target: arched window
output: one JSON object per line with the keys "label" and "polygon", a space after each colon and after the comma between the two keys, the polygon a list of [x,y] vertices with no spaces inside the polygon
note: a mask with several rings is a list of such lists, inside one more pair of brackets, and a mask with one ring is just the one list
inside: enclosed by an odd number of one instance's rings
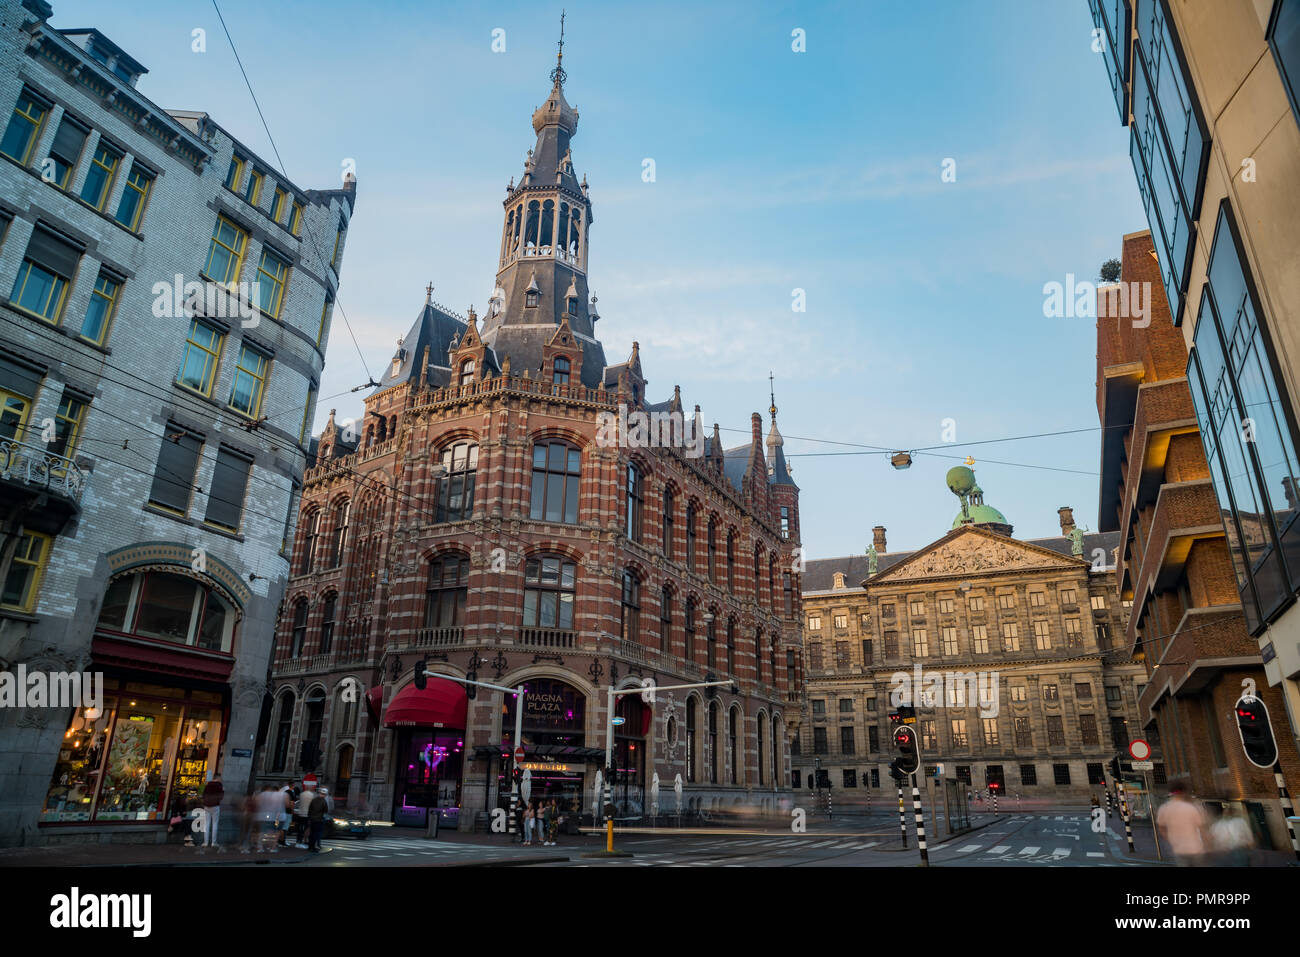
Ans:
{"label": "arched window", "polygon": [[[324,728],[324,718],[325,695],[323,690],[317,688],[307,695],[304,705],[304,730],[302,736],[302,743],[312,745],[314,753],[318,758],[322,751],[322,736]],[[315,770],[314,766],[305,770]]]}
{"label": "arched window", "polygon": [[285,770],[287,764],[293,717],[296,699],[292,691],[287,690],[280,696],[278,717],[270,770],[274,772],[280,772]]}
{"label": "arched window", "polygon": [[734,591],[735,587],[735,565],[736,561],[735,552],[735,546],[736,536],[734,532],[728,534],[726,545],[726,583],[728,590]]}
{"label": "arched window", "polygon": [[687,780],[690,784],[697,780],[696,767],[696,718],[697,700],[693,697],[688,699],[686,707],[686,752]]}
{"label": "arched window", "polygon": [[694,597],[688,597],[685,606],[685,642],[684,657],[689,661],[694,661],[695,653],[695,637],[696,633],[695,614],[696,606]]}
{"label": "arched window", "polygon": [[768,575],[768,605],[769,609],[775,612],[777,607],[776,602],[776,569],[777,563],[776,556],[772,555],[769,560]]}
{"label": "arched window", "polygon": [[527,560],[525,570],[524,615],[524,626],[572,630],[576,580],[576,567],[574,562],[562,556],[554,555],[543,555]]}
{"label": "arched window", "polygon": [[708,745],[710,772],[710,783],[718,784],[718,707],[715,701],[709,708],[708,721]]}
{"label": "arched window", "polygon": [[331,557],[330,568],[338,568],[342,563],[350,511],[350,502],[346,500],[335,506],[334,519],[334,527],[330,553]]}
{"label": "arched window", "polygon": [[303,516],[300,526],[304,531],[304,543],[299,574],[310,574],[313,570],[313,560],[319,531],[320,511],[317,507]]}
{"label": "arched window", "polygon": [[558,237],[557,248],[557,252],[563,254],[566,250],[567,240],[569,233],[570,226],[569,207],[567,203],[561,202],[559,206],[559,214],[556,235]]}
{"label": "arched window", "polygon": [[763,633],[761,628],[756,628],[754,640],[754,650],[756,674],[756,680],[762,683],[764,674],[763,667]]}
{"label": "arched window", "polygon": [[735,647],[735,635],[736,619],[730,616],[727,621],[726,642],[727,672],[729,676],[734,677],[736,672]]}
{"label": "arched window", "polygon": [[754,599],[756,603],[760,608],[765,605],[762,584],[762,553],[761,546],[756,545],[754,551]]}
{"label": "arched window", "polygon": [[693,502],[688,505],[686,516],[686,529],[687,567],[693,573],[696,569],[695,562],[696,540],[696,523],[697,507]]}
{"label": "arched window", "polygon": [[629,570],[625,570],[623,576],[622,598],[621,609],[621,636],[624,641],[639,642],[640,584],[635,574]]}
{"label": "arched window", "polygon": [[764,783],[765,717],[765,713],[759,712],[757,719],[757,784],[761,787]]}
{"label": "arched window", "polygon": [[793,589],[791,573],[787,572],[783,574],[783,589],[785,617],[789,619],[794,617]]}
{"label": "arched window", "polygon": [[307,600],[301,598],[294,606],[293,624],[290,657],[297,658],[302,655],[306,640],[307,624],[309,606]]}
{"label": "arched window", "polygon": [[464,386],[472,383],[475,371],[475,361],[472,357],[464,360],[460,365],[458,385]]}
{"label": "arched window", "polygon": [[660,650],[666,653],[670,651],[671,645],[672,605],[672,592],[666,585],[661,591],[660,638]]}
{"label": "arched window", "polygon": [[772,754],[771,765],[774,786],[780,786],[784,783],[782,779],[781,754],[781,749],[784,738],[784,729],[783,725],[774,716],[772,724],[772,732],[770,737]]}
{"label": "arched window", "polygon": [[355,733],[357,724],[358,704],[355,679],[349,678],[344,680],[335,696],[334,709],[334,732],[336,737],[350,736]]}
{"label": "arched window", "polygon": [[712,670],[717,668],[717,608],[710,608],[706,615],[706,631],[707,653],[706,658],[708,668]]}
{"label": "arched window", "polygon": [[568,384],[570,380],[571,363],[569,359],[565,357],[555,357],[553,361],[553,384]]}
{"label": "arched window", "polygon": [[729,726],[728,730],[729,740],[730,768],[729,783],[733,785],[739,785],[740,757],[738,743],[738,726],[740,721],[739,710],[734,707],[729,710]]}
{"label": "arched window", "polygon": [[578,519],[578,498],[581,456],[579,450],[561,442],[537,443],[534,448],[530,511],[530,519],[576,524]]}
{"label": "arched window", "polygon": [[662,546],[664,555],[671,560],[673,556],[673,545],[675,496],[671,488],[664,488],[662,502]]}
{"label": "arched window", "polygon": [[637,464],[629,463],[627,467],[626,478],[627,483],[626,502],[626,536],[631,541],[640,542],[642,538],[642,510],[644,493],[643,488],[644,482]]}
{"label": "arched window", "polygon": [[332,592],[324,598],[320,636],[319,654],[326,654],[330,652],[334,631],[337,600],[337,594]]}
{"label": "arched window", "polygon": [[540,233],[538,243],[543,254],[551,252],[553,245],[555,203],[550,199],[543,201]]}
{"label": "arched window", "polygon": [[468,557],[456,554],[435,557],[430,563],[424,620],[424,629],[462,627],[465,622],[470,562]]}
{"label": "arched window", "polygon": [[105,593],[97,626],[101,629],[214,651],[228,653],[232,649],[236,616],[234,608],[214,589],[193,578],[183,575],[151,571],[113,579]]}
{"label": "arched window", "polygon": [[444,450],[442,456],[442,466],[446,473],[440,480],[436,518],[436,523],[470,520],[473,511],[478,451],[478,445],[467,442],[460,442]]}
{"label": "arched window", "polygon": [[707,570],[709,581],[717,582],[717,569],[716,565],[717,551],[717,542],[716,538],[717,526],[717,518],[711,517],[708,522],[707,531]]}
{"label": "arched window", "polygon": [[529,202],[526,220],[524,242],[525,246],[525,253],[534,252],[538,244],[538,234],[540,205],[536,200]]}

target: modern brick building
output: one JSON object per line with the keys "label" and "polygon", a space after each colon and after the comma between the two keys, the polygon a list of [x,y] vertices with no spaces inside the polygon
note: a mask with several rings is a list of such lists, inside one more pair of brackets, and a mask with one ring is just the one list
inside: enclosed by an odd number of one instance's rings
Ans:
{"label": "modern brick building", "polygon": [[1297,503],[1300,372],[1300,188],[1300,0],[1206,0],[1187,4],[1162,0],[1089,0],[1107,75],[1122,124],[1130,128],[1130,151],[1172,320],[1187,344],[1186,372],[1248,631],[1257,642],[1270,684],[1280,688],[1292,729],[1300,729],[1300,514]]}
{"label": "modern brick building", "polygon": [[[275,704],[257,772],[275,782],[313,766],[345,806],[405,824],[423,824],[431,809],[463,829],[473,828],[480,812],[507,805],[515,746],[523,746],[534,799],[556,797],[573,808],[590,809],[606,743],[606,689],[699,682],[711,673],[737,682],[739,692],[665,691],[650,708],[636,695],[618,699],[614,800],[621,818],[650,814],[657,777],[660,814],[676,812],[674,781],[682,777],[684,810],[775,802],[788,793],[786,716],[798,699],[798,492],[785,465],[773,402],[767,439],[755,413],[751,441],[723,450],[717,426],[706,438],[679,395],[652,404],[637,344],[624,362],[606,364],[587,275],[592,205],[586,181],[577,179],[569,148],[579,117],[566,100],[559,64],[546,100],[531,118],[536,139],[520,179],[507,187],[495,285],[487,316],[459,316],[432,302],[432,289],[357,421],[329,420],[308,470],[274,664]],[[515,697],[434,677],[423,692],[412,681],[420,660],[447,675],[526,689],[521,742],[513,741]],[[673,423],[649,441],[635,420],[642,413]],[[627,436],[608,426],[627,416]]]}
{"label": "modern brick building", "polygon": [[204,113],[164,111],[136,86],[145,68],[96,29],[54,29],[48,3],[4,0],[0,32],[0,420],[0,667],[31,672],[95,671],[106,675],[101,707],[0,709],[0,843],[162,839],[169,815],[185,806],[218,770],[232,792],[247,781],[288,562],[287,548],[306,451],[303,442],[320,373],[354,187],[309,192],[284,178]]}
{"label": "modern brick building", "polygon": [[1245,688],[1255,687],[1269,709],[1285,772],[1290,781],[1300,780],[1295,744],[1280,689],[1269,685],[1259,648],[1246,627],[1237,581],[1186,375],[1187,349],[1182,333],[1171,323],[1150,231],[1124,236],[1120,284],[1147,284],[1151,310],[1137,323],[1106,304],[1118,300],[1115,285],[1103,286],[1098,290],[1097,403],[1103,430],[1099,513],[1101,530],[1118,534],[1116,593],[1133,604],[1122,642],[1146,666],[1148,678],[1139,705],[1141,727],[1159,727],[1171,783],[1182,784],[1207,803],[1244,805],[1278,848],[1289,842],[1272,772],[1250,765],[1239,742],[1234,704]]}
{"label": "modern brick building", "polygon": [[[1077,804],[1103,792],[1104,767],[1138,735],[1137,706],[1143,672],[1121,642],[1129,613],[1115,593],[1113,553],[1119,536],[1076,529],[1071,508],[1059,509],[1062,537],[1028,540],[1012,539],[1013,526],[974,486],[945,536],[915,551],[888,552],[884,526],[874,528],[873,554],[808,561],[803,593],[809,713],[797,730],[798,751],[791,756],[796,789],[831,788],[836,807],[895,790],[889,767],[894,756],[889,715],[899,703],[915,706],[924,769],[943,764],[943,776],[983,789],[996,782],[1003,797]],[[920,698],[931,676],[945,681],[932,700]],[[911,689],[912,699],[890,697],[895,690]]]}

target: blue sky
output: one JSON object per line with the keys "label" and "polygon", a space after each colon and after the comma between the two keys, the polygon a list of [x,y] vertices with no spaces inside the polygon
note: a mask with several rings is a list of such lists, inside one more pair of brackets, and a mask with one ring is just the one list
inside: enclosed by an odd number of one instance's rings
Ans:
{"label": "blue sky", "polygon": [[[435,283],[435,299],[463,313],[471,302],[483,312],[493,284],[505,187],[534,141],[529,118],[548,92],[561,6],[566,7],[566,96],[582,115],[573,145],[575,168],[589,179],[594,210],[589,270],[602,318],[597,328],[611,362],[623,360],[637,338],[652,398],[668,397],[675,382],[730,445],[747,440],[750,413],[768,406],[768,370],[775,374],[779,419],[802,494],[803,541],[809,558],[861,552],[882,523],[892,550],[921,547],[946,531],[959,505],[942,481],[946,470],[970,453],[987,502],[1004,511],[1020,538],[1058,534],[1056,507],[1071,504],[1080,523],[1096,528],[1098,447],[1094,322],[1043,317],[1043,283],[1089,277],[1145,220],[1084,0],[1041,2],[631,4],[596,2],[469,4],[222,1],[222,9],[291,179],[305,188],[337,186],[345,159],[355,159],[359,185],[339,296],[370,370],[378,373],[421,306],[427,281]],[[274,156],[210,3],[142,0],[127,4],[54,0],[56,27],[96,26],[150,69],[139,88],[163,107],[204,110],[270,161]],[[336,312],[321,393],[327,397],[366,380],[357,349]],[[809,455],[854,449],[812,439],[905,449],[941,445],[941,422],[955,419],[957,442],[895,472],[881,455]],[[321,402],[317,423],[360,412],[359,394]],[[1072,429],[1079,434],[976,446],[963,443]],[[191,51],[193,29],[207,30],[207,52]],[[944,159],[956,160],[956,182],[940,182]],[[806,31],[806,53],[790,49],[795,28]],[[791,311],[795,288],[806,290],[806,312]],[[506,52],[491,52],[495,28],[505,30]],[[645,158],[655,160],[656,182],[642,182]]]}

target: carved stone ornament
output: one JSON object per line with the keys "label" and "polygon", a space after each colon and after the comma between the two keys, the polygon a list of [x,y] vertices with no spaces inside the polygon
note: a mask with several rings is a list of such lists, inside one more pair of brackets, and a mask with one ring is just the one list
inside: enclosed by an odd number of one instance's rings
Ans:
{"label": "carved stone ornament", "polygon": [[1073,567],[1073,563],[1066,559],[1046,555],[1009,541],[997,541],[981,536],[968,535],[940,545],[929,552],[910,561],[905,561],[886,573],[886,579],[908,579],[929,576],[954,575],[1025,568],[1041,568],[1045,566]]}

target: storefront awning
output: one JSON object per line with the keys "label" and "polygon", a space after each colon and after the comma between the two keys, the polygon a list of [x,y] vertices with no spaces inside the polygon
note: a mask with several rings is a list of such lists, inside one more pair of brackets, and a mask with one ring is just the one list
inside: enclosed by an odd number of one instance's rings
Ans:
{"label": "storefront awning", "polygon": [[393,699],[386,709],[383,722],[385,727],[405,726],[442,727],[461,730],[465,729],[468,699],[464,687],[451,681],[430,677],[426,688],[422,691],[411,684],[403,688]]}
{"label": "storefront awning", "polygon": [[[603,763],[604,753],[603,749],[576,746],[554,745],[541,745],[535,746],[525,745],[525,760],[543,758],[558,761],[599,761]],[[510,746],[504,742],[496,745],[479,745],[474,748],[474,757],[498,757],[510,751]]]}

